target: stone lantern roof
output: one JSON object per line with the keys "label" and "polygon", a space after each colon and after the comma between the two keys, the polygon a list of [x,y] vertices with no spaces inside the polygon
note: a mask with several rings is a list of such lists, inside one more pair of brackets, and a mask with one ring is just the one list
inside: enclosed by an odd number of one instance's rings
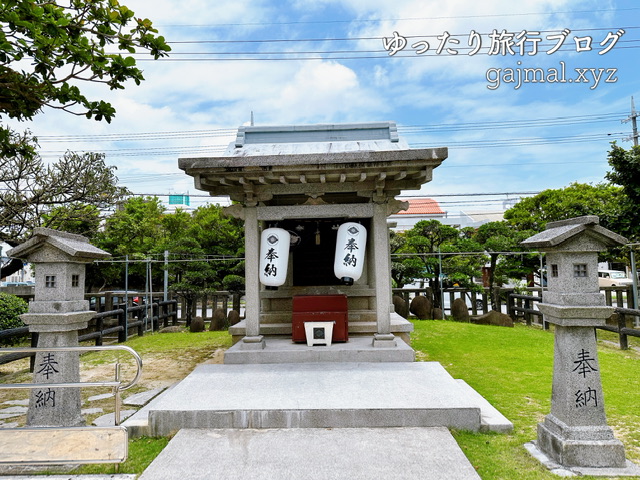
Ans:
{"label": "stone lantern roof", "polygon": [[522,242],[523,246],[545,250],[561,248],[568,245],[569,243],[582,237],[591,239],[595,244],[588,248],[586,242],[581,242],[580,250],[599,251],[603,248],[626,244],[629,241],[624,237],[613,232],[599,225],[599,218],[596,216],[583,216],[566,220],[548,223],[545,231],[536,234]]}
{"label": "stone lantern roof", "polygon": [[90,244],[87,238],[83,236],[59,231],[47,228],[38,227],[34,229],[33,237],[25,242],[9,251],[8,254],[13,258],[21,258],[33,263],[44,262],[70,262],[89,263],[95,260],[108,257],[110,254]]}
{"label": "stone lantern roof", "polygon": [[261,126],[240,127],[235,141],[231,143],[223,156],[203,158],[180,158],[179,167],[194,178],[196,188],[217,195],[228,195],[232,200],[250,204],[262,202],[266,205],[299,204],[310,198],[333,204],[348,201],[383,201],[396,195],[402,190],[414,190],[431,180],[433,168],[438,167],[448,154],[448,148],[411,149],[404,140],[398,137],[396,125],[393,121],[353,124],[331,124],[265,127]]}

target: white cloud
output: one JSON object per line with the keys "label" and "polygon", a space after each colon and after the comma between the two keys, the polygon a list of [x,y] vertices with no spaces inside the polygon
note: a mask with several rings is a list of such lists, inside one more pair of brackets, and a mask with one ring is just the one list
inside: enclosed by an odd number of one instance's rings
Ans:
{"label": "white cloud", "polygon": [[336,62],[308,62],[300,65],[298,70],[291,78],[278,88],[276,94],[271,98],[265,100],[263,104],[267,110],[266,115],[272,121],[283,121],[287,123],[296,123],[336,121],[340,118],[352,118],[374,110],[375,101],[363,91],[356,73],[352,70]]}

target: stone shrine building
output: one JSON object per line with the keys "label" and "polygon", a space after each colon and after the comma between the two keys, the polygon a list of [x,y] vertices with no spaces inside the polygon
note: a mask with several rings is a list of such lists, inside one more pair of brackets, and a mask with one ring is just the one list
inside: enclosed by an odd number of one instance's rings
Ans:
{"label": "stone shrine building", "polygon": [[[448,155],[447,148],[412,149],[398,135],[395,122],[376,123],[284,126],[245,126],[238,129],[236,141],[230,144],[223,156],[204,158],[181,158],[178,166],[194,179],[196,188],[208,192],[213,196],[229,196],[235,204],[226,208],[226,213],[245,220],[246,290],[245,319],[230,329],[235,343],[231,350],[259,353],[268,350],[271,340],[287,339],[290,345],[294,329],[296,303],[316,310],[333,309],[333,301],[346,297],[347,318],[343,337],[333,335],[336,343],[367,337],[370,350],[406,349],[413,325],[393,311],[387,217],[407,208],[407,203],[394,199],[401,191],[416,190],[431,180],[433,171]],[[366,241],[359,259],[364,262],[362,274],[350,284],[335,274],[334,267],[338,229],[348,221],[365,228]],[[278,287],[261,284],[261,230],[276,228],[288,232],[286,274]],[[409,348],[410,356],[403,355],[402,361],[413,361],[413,351]],[[335,343],[327,348],[339,348],[340,344]],[[306,345],[296,344],[302,350]],[[251,362],[260,362],[255,356]]]}

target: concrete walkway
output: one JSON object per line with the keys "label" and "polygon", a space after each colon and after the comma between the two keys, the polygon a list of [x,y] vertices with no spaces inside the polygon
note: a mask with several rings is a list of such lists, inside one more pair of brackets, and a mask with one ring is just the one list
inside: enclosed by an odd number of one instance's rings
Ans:
{"label": "concrete walkway", "polygon": [[206,480],[210,479],[293,480],[328,480],[339,479],[358,480],[383,479],[406,480],[479,480],[480,478],[447,429],[443,428],[356,428],[322,429],[213,429],[182,429],[141,476],[139,480]]}

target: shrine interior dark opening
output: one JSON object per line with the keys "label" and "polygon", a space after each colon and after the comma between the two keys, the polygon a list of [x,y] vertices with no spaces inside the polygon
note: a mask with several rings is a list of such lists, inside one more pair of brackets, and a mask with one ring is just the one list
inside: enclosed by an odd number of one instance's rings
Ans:
{"label": "shrine interior dark opening", "polygon": [[[291,244],[291,262],[293,286],[321,286],[342,285],[341,281],[334,275],[334,260],[338,227],[347,220],[343,219],[319,219],[317,220],[288,220],[277,223],[279,227],[289,231],[292,235]],[[369,228],[370,219],[348,219]]]}

